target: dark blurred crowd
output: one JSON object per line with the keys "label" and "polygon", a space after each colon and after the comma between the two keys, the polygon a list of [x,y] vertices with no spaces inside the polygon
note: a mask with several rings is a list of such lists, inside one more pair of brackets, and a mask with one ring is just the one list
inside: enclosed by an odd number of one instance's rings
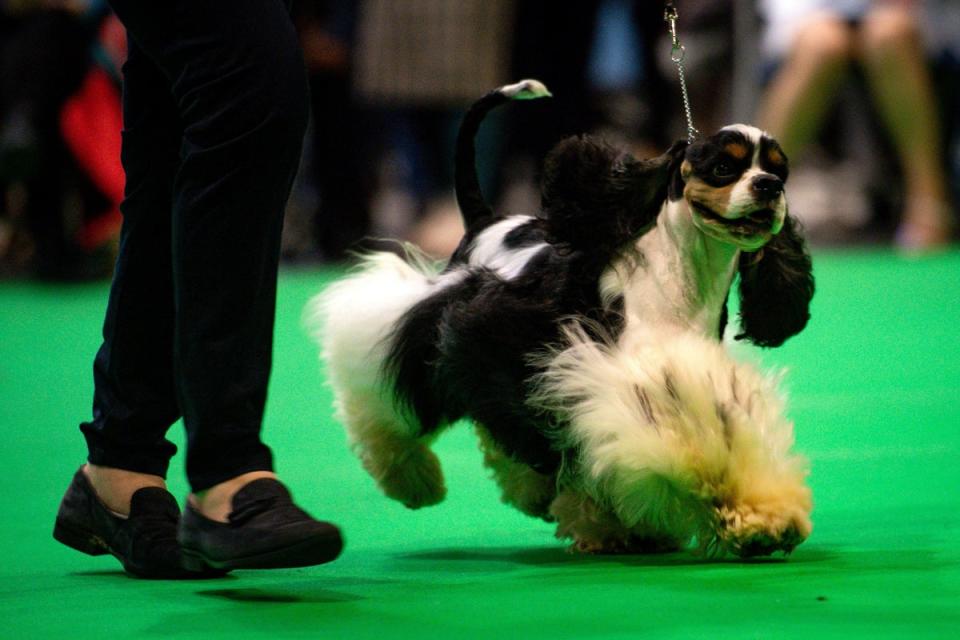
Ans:
{"label": "dark blurred crowd", "polygon": [[[453,143],[462,109],[490,88],[527,77],[542,79],[556,97],[499,111],[484,124],[477,148],[484,192],[505,212],[530,213],[537,209],[539,162],[552,144],[568,133],[595,132],[643,157],[658,154],[686,130],[661,1],[605,0],[560,3],[543,0],[295,0],[293,10],[310,76],[313,117],[300,174],[288,208],[283,251],[287,261],[340,261],[351,251],[396,238],[414,241],[435,255],[444,256],[459,240],[459,218],[451,192]],[[778,137],[792,160],[791,205],[817,242],[893,242],[908,250],[943,247],[954,238],[960,175],[960,3],[942,0],[678,0],[678,31],[686,50],[685,64],[695,125],[706,133],[732,121],[757,123]],[[124,31],[102,0],[0,0],[0,275],[31,275],[52,279],[80,279],[109,275],[121,218],[119,206],[122,195],[120,87],[125,46]]]}

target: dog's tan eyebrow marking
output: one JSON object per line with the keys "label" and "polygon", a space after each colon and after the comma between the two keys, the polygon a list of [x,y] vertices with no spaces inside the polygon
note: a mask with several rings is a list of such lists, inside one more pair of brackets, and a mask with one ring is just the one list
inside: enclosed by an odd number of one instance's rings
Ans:
{"label": "dog's tan eyebrow marking", "polygon": [[749,149],[745,145],[738,143],[729,143],[724,146],[724,150],[733,157],[739,160],[745,159],[749,153]]}
{"label": "dog's tan eyebrow marking", "polygon": [[785,164],[785,159],[783,155],[779,148],[775,147],[769,147],[767,151],[767,159],[770,163],[774,165],[781,166]]}

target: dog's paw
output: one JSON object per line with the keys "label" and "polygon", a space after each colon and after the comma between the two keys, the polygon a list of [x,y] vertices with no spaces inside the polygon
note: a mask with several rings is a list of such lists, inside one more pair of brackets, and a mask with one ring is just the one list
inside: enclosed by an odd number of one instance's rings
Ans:
{"label": "dog's paw", "polygon": [[683,547],[683,543],[673,538],[665,537],[640,537],[631,535],[626,537],[610,537],[603,539],[576,539],[568,550],[572,553],[591,555],[644,555],[672,553],[678,551]]}
{"label": "dog's paw", "polygon": [[385,464],[372,465],[370,460],[365,460],[365,465],[382,490],[387,496],[400,502],[410,509],[416,509],[437,504],[445,498],[446,490],[442,471],[438,457],[426,446],[420,444]]}
{"label": "dog's paw", "polygon": [[723,550],[742,558],[751,558],[771,555],[776,552],[790,553],[809,536],[813,526],[806,512],[799,510],[789,510],[780,513],[742,506],[735,508],[720,508],[717,512],[716,544]]}
{"label": "dog's paw", "polygon": [[685,546],[685,542],[676,538],[668,536],[641,536],[631,535],[627,542],[627,553],[648,555],[653,554],[662,554],[673,553],[681,550]]}
{"label": "dog's paw", "polygon": [[574,540],[570,551],[580,553],[611,553],[624,544],[630,532],[610,510],[601,507],[590,497],[581,491],[566,489],[557,495],[550,507],[549,513],[557,522],[555,536],[560,540],[569,539]]}
{"label": "dog's paw", "polygon": [[622,547],[602,541],[594,540],[577,540],[567,548],[569,553],[587,555],[605,555],[610,554],[623,553]]}
{"label": "dog's paw", "polygon": [[728,540],[728,546],[733,553],[742,558],[748,558],[769,556],[776,552],[782,552],[788,555],[797,546],[806,539],[797,528],[790,527],[782,531],[772,534],[768,532],[757,532],[747,536]]}

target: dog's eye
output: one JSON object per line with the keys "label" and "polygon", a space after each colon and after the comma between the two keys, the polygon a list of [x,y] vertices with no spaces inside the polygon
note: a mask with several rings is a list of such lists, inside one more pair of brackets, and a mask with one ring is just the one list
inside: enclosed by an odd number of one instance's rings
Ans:
{"label": "dog's eye", "polygon": [[729,178],[734,176],[734,170],[728,163],[724,162],[719,162],[714,166],[713,171],[713,175],[718,178]]}

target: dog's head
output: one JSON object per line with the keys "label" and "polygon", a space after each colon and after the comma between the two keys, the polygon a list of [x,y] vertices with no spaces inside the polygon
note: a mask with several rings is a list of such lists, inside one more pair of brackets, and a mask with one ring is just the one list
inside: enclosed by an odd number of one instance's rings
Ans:
{"label": "dog's head", "polygon": [[740,324],[742,331],[737,337],[762,346],[777,346],[804,328],[809,318],[809,304],[814,291],[811,261],[796,221],[789,215],[785,189],[789,163],[776,141],[756,127],[735,124],[692,144],[678,142],[660,157],[640,161],[588,136],[571,137],[558,144],[544,162],[543,205],[553,237],[603,261],[616,257],[617,251],[652,227],[665,201],[685,201],[694,225],[706,236],[740,248]]}
{"label": "dog's head", "polygon": [[683,160],[671,179],[668,197],[674,201],[685,199],[693,223],[704,235],[742,250],[739,260],[740,288],[740,333],[737,337],[765,347],[778,346],[804,328],[809,318],[809,305],[814,292],[812,264],[797,222],[789,215],[785,187],[789,171],[787,158],[776,140],[757,128],[745,125],[730,125],[712,136],[696,141],[687,148]]}
{"label": "dog's head", "polygon": [[733,125],[724,128],[714,135],[691,144],[671,184],[670,197],[675,200],[681,197],[685,199],[696,227],[707,236],[749,252],[758,250],[782,230],[787,213],[787,205],[784,187],[788,173],[788,161],[777,142],[757,128],[744,125]]}

